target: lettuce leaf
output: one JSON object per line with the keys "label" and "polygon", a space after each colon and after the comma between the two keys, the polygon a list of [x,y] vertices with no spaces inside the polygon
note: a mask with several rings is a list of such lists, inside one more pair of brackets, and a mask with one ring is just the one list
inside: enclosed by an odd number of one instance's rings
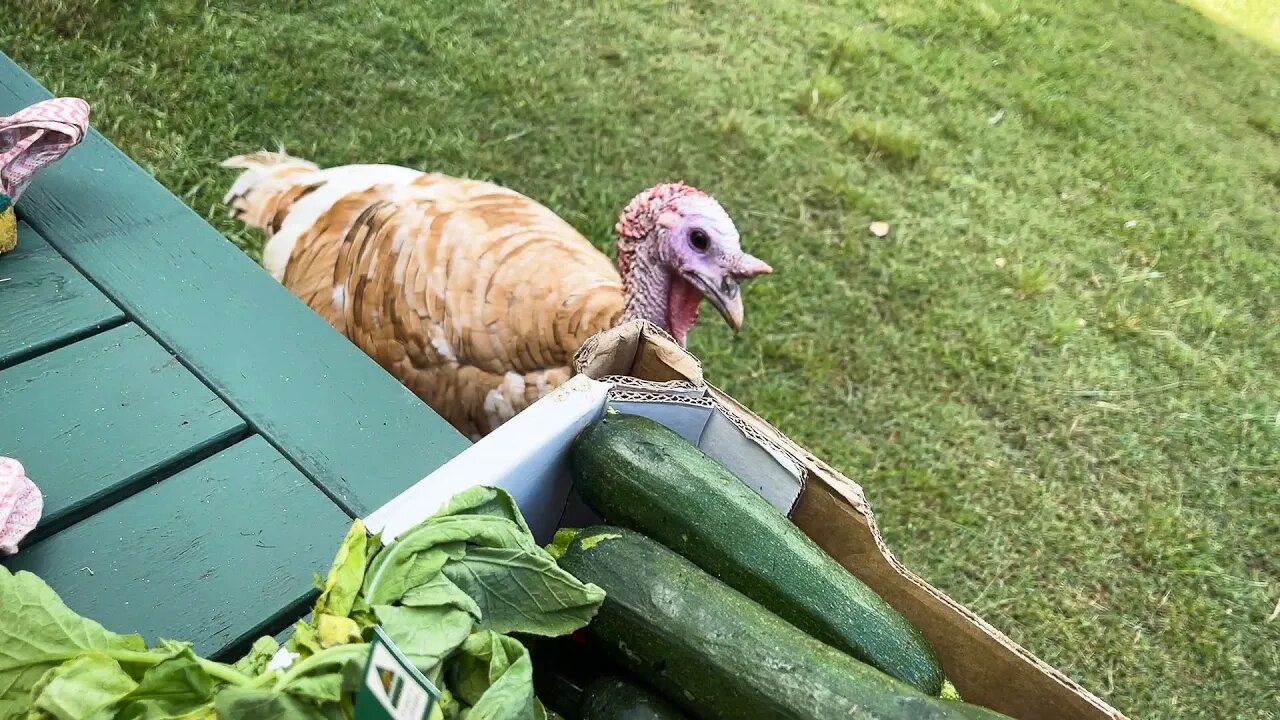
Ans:
{"label": "lettuce leaf", "polygon": [[469,611],[482,629],[550,636],[562,635],[585,626],[596,613],[605,595],[598,586],[582,583],[559,567],[548,551],[536,545],[510,495],[500,489],[480,486],[459,493],[446,507],[400,537],[373,560],[363,588],[364,599],[374,606],[409,605],[421,608],[445,606]]}
{"label": "lettuce leaf", "polygon": [[94,712],[113,703],[133,690],[138,685],[121,667],[115,660],[101,653],[91,651],[52,669],[42,678],[32,700],[32,714],[38,717],[60,720],[80,720],[91,717]]}
{"label": "lettuce leaf", "polygon": [[247,676],[252,677],[263,673],[267,665],[280,648],[279,643],[272,636],[263,636],[254,642],[249,652],[234,664],[235,669]]}
{"label": "lettuce leaf", "polygon": [[174,654],[146,670],[135,688],[108,707],[111,712],[99,712],[101,719],[136,720],[180,717],[211,708],[214,692],[220,682],[210,675],[206,666],[194,655],[189,646],[168,645]]}
{"label": "lettuce leaf", "polygon": [[118,635],[66,608],[54,591],[35,575],[0,568],[0,717],[33,720],[222,720],[245,718],[289,720],[351,720],[369,648],[370,633],[376,623],[442,692],[434,720],[543,720],[548,714],[534,696],[531,659],[523,644],[503,633],[559,636],[587,625],[605,596],[598,586],[582,583],[558,567],[550,552],[537,546],[512,497],[501,489],[478,487],[459,493],[446,506],[386,547],[356,519],[343,541],[326,576],[316,580],[320,592],[309,619],[296,624],[280,661],[273,662],[282,647],[271,637],[263,637],[233,666],[196,657],[189,644],[164,640],[149,649],[138,635]]}
{"label": "lettuce leaf", "polygon": [[327,614],[346,618],[351,612],[362,585],[370,557],[370,551],[377,547],[377,537],[371,545],[364,523],[359,519],[355,519],[339,550],[322,588],[322,592],[315,604],[315,615]]}
{"label": "lettuce leaf", "polygon": [[31,710],[32,689],[47,671],[91,651],[115,650],[141,654],[147,650],[145,644],[139,635],[121,635],[108,631],[98,623],[80,616],[69,609],[52,589],[34,574],[24,571],[15,574],[0,565],[0,717],[21,717]]}
{"label": "lettuce leaf", "polygon": [[480,628],[500,633],[516,632],[551,637],[567,634],[587,625],[598,609],[604,597],[604,591],[594,585],[585,585],[559,567],[546,551],[509,548],[479,548],[470,549],[464,558],[445,566],[444,573],[461,591],[472,598],[481,609]]}

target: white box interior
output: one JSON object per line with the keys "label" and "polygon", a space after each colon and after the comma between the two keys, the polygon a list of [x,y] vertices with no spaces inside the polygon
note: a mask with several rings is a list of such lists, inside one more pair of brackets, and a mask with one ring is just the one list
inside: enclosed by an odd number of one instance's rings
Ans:
{"label": "white box interior", "polygon": [[700,389],[686,383],[650,383],[630,378],[608,378],[598,381],[579,374],[365,518],[369,532],[380,533],[387,544],[437,511],[455,494],[476,484],[500,487],[513,496],[539,544],[547,544],[560,526],[579,527],[600,521],[573,493],[567,457],[573,439],[611,406],[620,412],[645,416],[670,428],[730,470],[782,512],[789,514],[803,488],[801,467],[772,443],[748,435],[735,420]]}

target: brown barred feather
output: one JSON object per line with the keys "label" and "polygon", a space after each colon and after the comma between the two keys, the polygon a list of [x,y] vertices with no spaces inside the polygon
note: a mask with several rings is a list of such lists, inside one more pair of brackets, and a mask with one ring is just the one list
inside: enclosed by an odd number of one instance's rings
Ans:
{"label": "brown barred feather", "polygon": [[473,438],[484,435],[570,377],[570,357],[588,337],[613,325],[623,313],[622,282],[612,262],[571,226],[542,205],[518,193],[490,183],[425,173],[379,182],[382,165],[298,171],[311,164],[270,154],[281,168],[258,164],[250,169],[270,185],[268,198],[255,191],[255,183],[237,181],[238,193],[228,195],[247,223],[259,224],[281,242],[293,241],[282,275],[283,284],[457,428]]}

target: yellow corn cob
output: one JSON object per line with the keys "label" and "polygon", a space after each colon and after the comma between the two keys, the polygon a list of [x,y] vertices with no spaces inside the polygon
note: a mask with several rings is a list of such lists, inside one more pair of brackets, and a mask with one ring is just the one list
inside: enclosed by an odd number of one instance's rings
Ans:
{"label": "yellow corn cob", "polygon": [[16,247],[17,241],[17,223],[13,208],[8,197],[0,192],[0,254],[10,251]]}

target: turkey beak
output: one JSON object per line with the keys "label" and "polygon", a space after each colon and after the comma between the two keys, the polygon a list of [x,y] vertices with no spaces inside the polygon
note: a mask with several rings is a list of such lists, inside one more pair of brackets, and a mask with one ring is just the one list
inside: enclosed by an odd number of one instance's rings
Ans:
{"label": "turkey beak", "polygon": [[740,330],[743,324],[745,312],[740,284],[755,277],[772,273],[772,268],[766,263],[750,255],[743,253],[727,264],[725,272],[718,282],[708,278],[697,278],[696,282],[700,287],[705,297],[721,315],[730,328],[736,333]]}
{"label": "turkey beak", "polygon": [[741,290],[739,283],[726,278],[721,284],[717,292],[706,293],[705,296],[721,315],[730,328],[736,333],[741,329],[744,319],[744,307]]}

